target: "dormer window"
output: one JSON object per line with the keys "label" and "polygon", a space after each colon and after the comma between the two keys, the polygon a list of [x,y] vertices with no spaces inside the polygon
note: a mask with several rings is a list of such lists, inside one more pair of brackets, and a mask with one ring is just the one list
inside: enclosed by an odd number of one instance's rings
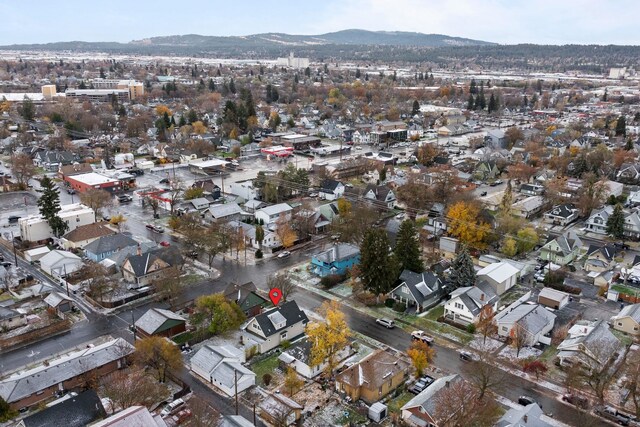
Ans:
{"label": "dormer window", "polygon": [[286,320],[282,314],[278,311],[273,313],[272,313],[267,316],[273,325],[276,330],[282,329],[282,328],[286,327]]}

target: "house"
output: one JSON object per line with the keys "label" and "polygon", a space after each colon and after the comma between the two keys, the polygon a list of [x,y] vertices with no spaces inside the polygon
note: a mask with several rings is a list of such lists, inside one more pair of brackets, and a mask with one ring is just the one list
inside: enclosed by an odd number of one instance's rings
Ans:
{"label": "house", "polygon": [[185,205],[183,209],[187,209],[187,211],[191,211],[192,212],[190,208],[194,209],[197,211],[202,211],[210,207],[212,203],[212,201],[205,197],[200,197],[198,198],[190,199]]}
{"label": "house", "polygon": [[231,203],[211,205],[205,215],[205,217],[213,221],[213,222],[226,221],[238,220],[239,221],[245,218],[248,214],[244,212],[236,202]]}
{"label": "house", "polygon": [[582,247],[582,242],[574,231],[568,231],[562,235],[550,240],[541,248],[539,257],[544,260],[552,262],[556,264],[564,266],[569,264],[578,258]]}
{"label": "house", "polygon": [[90,163],[74,163],[69,165],[60,165],[58,169],[58,177],[63,180],[65,180],[65,177],[93,172],[93,169]]}
{"label": "house", "polygon": [[542,305],[549,307],[556,310],[561,309],[569,303],[572,297],[568,294],[554,289],[553,288],[545,287],[539,293],[537,302]]}
{"label": "house", "polygon": [[[306,378],[311,379],[319,375],[326,370],[327,366],[326,362],[313,366],[310,363],[312,343],[306,338],[294,342],[292,346],[282,352],[278,358],[282,366],[292,366],[296,372]],[[335,356],[335,361],[340,361],[348,357],[351,351],[351,347],[347,346]]]}
{"label": "house", "polygon": [[[302,425],[301,421],[302,411],[305,407],[294,400],[281,394],[268,393],[265,399],[260,402],[258,406],[260,417],[265,420],[268,424],[273,426],[284,425],[290,426],[295,425]],[[285,418],[285,423],[282,422],[282,418]]]}
{"label": "house", "polygon": [[617,253],[616,247],[612,245],[607,244],[602,246],[590,245],[587,251],[586,258],[584,265],[584,270],[588,272],[603,272],[612,268],[615,264],[615,257]]}
{"label": "house", "polygon": [[512,407],[502,416],[496,425],[496,427],[551,427],[557,425],[557,424],[546,421],[547,417],[537,403],[533,403],[521,408]]}
{"label": "house", "polygon": [[243,206],[244,210],[248,213],[254,214],[256,210],[258,210],[268,205],[264,202],[259,200],[252,199],[247,201],[246,201]]}
{"label": "house", "polygon": [[264,226],[270,230],[275,230],[278,219],[282,216],[288,221],[291,219],[291,215],[293,208],[289,204],[285,203],[281,203],[279,204],[273,205],[262,208],[255,211],[254,216],[256,220],[260,221]]}
{"label": "house", "polygon": [[253,180],[254,179],[234,182],[230,182],[228,192],[235,195],[240,197],[245,200],[253,200],[251,199],[260,200],[260,189],[254,187]]}
{"label": "house", "polygon": [[613,329],[621,331],[631,335],[640,335],[640,304],[631,304],[622,308],[619,313],[609,319]]}
{"label": "house", "polygon": [[48,171],[53,172],[57,171],[61,166],[70,165],[74,162],[75,156],[71,152],[67,151],[50,150],[38,151],[33,159],[33,163],[37,166],[45,169]]}
{"label": "house", "polygon": [[44,301],[48,306],[49,311],[55,313],[58,317],[65,318],[65,314],[73,310],[74,306],[73,300],[68,296],[56,291],[52,291],[44,300]]}
{"label": "house", "polygon": [[91,427],[143,427],[167,427],[167,425],[160,414],[151,414],[147,408],[143,406],[131,406],[97,423],[91,424]]}
{"label": "house", "polygon": [[359,263],[360,259],[360,252],[359,248],[353,245],[345,243],[334,244],[334,245],[329,249],[312,256],[311,265],[311,272],[321,277],[332,275],[345,275],[350,268]]}
{"label": "house", "polygon": [[[53,233],[46,219],[40,214],[33,214],[19,219],[20,234],[23,241],[35,242],[52,238],[54,237]],[[95,214],[94,210],[80,203],[63,205],[57,215],[66,223],[68,227],[67,232],[72,231],[81,226],[95,223]]]}
{"label": "house", "polygon": [[27,317],[23,310],[21,309],[16,310],[11,308],[0,306],[0,330],[6,331],[20,327],[26,325],[28,321]]}
{"label": "house", "polygon": [[505,136],[505,132],[500,129],[492,129],[487,131],[487,134],[485,138],[485,143],[495,148],[505,148],[507,145],[507,140]]}
{"label": "house", "polygon": [[231,283],[223,292],[225,299],[236,303],[244,313],[247,318],[259,315],[265,307],[271,303],[268,300],[257,294],[257,286],[252,282],[248,282],[242,285]]}
{"label": "house", "polygon": [[279,346],[284,341],[290,341],[303,334],[308,319],[304,311],[299,308],[296,302],[292,300],[258,315],[251,319],[242,326],[242,340],[246,348],[255,346],[261,354]]}
{"label": "house", "polygon": [[65,277],[79,269],[84,265],[81,258],[71,252],[59,250],[51,251],[40,259],[40,263],[41,269],[51,276],[58,277]]}
{"label": "house", "polygon": [[494,161],[482,161],[477,164],[473,173],[474,178],[484,181],[491,180],[495,180],[499,176],[500,172]]}
{"label": "house", "polygon": [[323,199],[333,201],[343,196],[345,190],[345,186],[341,182],[331,179],[325,179],[321,184],[320,188],[318,192],[319,196]]}
{"label": "house", "polygon": [[114,234],[106,235],[99,238],[86,245],[84,248],[84,253],[86,257],[95,262],[99,262],[110,256],[121,249],[129,247],[137,247],[139,243],[127,234],[121,233],[116,233]]}
{"label": "house", "polygon": [[580,211],[572,204],[563,204],[555,206],[549,211],[544,214],[543,220],[548,223],[555,225],[566,226],[571,223],[578,219],[580,215]]}
{"label": "house", "polygon": [[271,249],[280,247],[281,243],[279,238],[275,232],[263,228],[264,236],[262,241],[258,242],[256,239],[256,226],[252,224],[248,224],[238,221],[231,221],[227,224],[230,229],[235,230],[236,233],[243,233],[247,243],[255,249]]}
{"label": "house", "polygon": [[151,308],[140,317],[134,324],[137,332],[143,337],[156,336],[160,336],[170,338],[181,333],[186,331],[186,319],[179,315],[171,311],[157,308]]}
{"label": "house", "polygon": [[410,426],[421,427],[435,427],[440,425],[441,420],[437,420],[436,410],[438,401],[442,392],[452,385],[465,380],[457,374],[442,377],[437,379],[421,392],[407,402],[401,409],[402,420]]}
{"label": "house", "polygon": [[445,304],[444,309],[444,314],[446,318],[457,323],[465,325],[473,323],[476,323],[478,316],[483,308],[488,305],[492,308],[493,312],[497,311],[497,306],[499,299],[494,290],[486,281],[479,281],[476,286],[462,287],[456,289],[450,294],[450,298]]}
{"label": "house", "polygon": [[520,193],[525,195],[532,196],[540,196],[544,194],[544,190],[545,190],[544,186],[537,184],[533,184],[525,183],[521,185],[520,185],[519,189]]}
{"label": "house", "polygon": [[437,276],[432,273],[427,271],[420,273],[416,273],[406,269],[402,271],[398,280],[399,284],[389,293],[389,297],[410,307],[415,307],[418,313],[428,309],[437,304],[440,300],[443,294],[443,286],[442,282]]}
{"label": "house", "polygon": [[197,180],[192,184],[192,188],[200,188],[203,190],[203,194],[207,195],[211,195],[214,201],[222,197],[221,189],[218,185],[214,183],[213,178],[205,179]]}
{"label": "house", "polygon": [[393,208],[396,202],[396,197],[394,193],[390,188],[385,185],[380,186],[368,185],[365,190],[363,197],[368,200],[369,200],[375,205],[381,206],[385,206],[388,208]]}
{"label": "house", "polygon": [[100,222],[98,223],[89,224],[78,227],[62,236],[61,243],[65,250],[76,249],[83,249],[88,244],[102,237],[117,233],[112,228],[108,227],[106,222]]}
{"label": "house", "polygon": [[538,214],[542,209],[544,205],[545,199],[541,196],[530,196],[526,198],[517,202],[512,205],[512,211],[514,215],[519,216],[523,218],[530,218]]}
{"label": "house", "polygon": [[26,417],[15,426],[18,427],[50,427],[54,419],[56,425],[67,427],[84,427],[91,424],[94,421],[104,418],[106,414],[102,404],[100,398],[94,390],[89,389],[76,395],[67,395],[68,399]]}
{"label": "house", "polygon": [[410,364],[396,355],[383,350],[378,349],[361,360],[338,374],[335,381],[337,391],[345,394],[353,401],[362,400],[370,405],[380,400],[398,387],[404,384]]}
{"label": "house", "polygon": [[563,341],[557,347],[559,351],[557,356],[561,365],[565,366],[575,363],[580,363],[588,367],[605,364],[611,359],[622,346],[621,342],[611,331],[604,319],[592,322],[581,322],[577,323],[569,329],[567,338]]}
{"label": "house", "polygon": [[517,324],[526,335],[524,342],[524,346],[532,346],[538,343],[548,344],[552,343],[550,337],[545,337],[553,328],[556,316],[552,313],[540,305],[536,304],[522,304],[518,303],[515,307],[510,307],[495,315],[495,320],[498,327],[498,335],[505,338],[510,338]]}
{"label": "house", "polygon": [[190,367],[193,372],[223,392],[230,397],[235,396],[236,392],[239,393],[255,385],[255,380],[256,374],[241,364],[245,362],[244,351],[226,345],[218,346],[205,345],[190,359]]}
{"label": "house", "polygon": [[[595,233],[606,235],[607,233],[607,221],[613,212],[614,206],[608,205],[592,211],[591,215],[587,220],[585,224],[586,229]],[[636,239],[640,237],[640,215],[636,210],[630,211],[625,209],[623,210],[625,219],[624,231],[625,236]]]}
{"label": "house", "polygon": [[128,282],[135,283],[138,287],[150,285],[154,280],[161,279],[164,274],[164,270],[172,266],[171,265],[159,257],[149,251],[148,253],[129,256],[121,267],[124,279]]}
{"label": "house", "polygon": [[72,351],[57,358],[49,358],[46,362],[29,369],[21,370],[0,380],[0,396],[14,409],[19,409],[31,406],[50,398],[57,392],[85,386],[88,381],[102,377],[122,367],[126,358],[134,352],[134,347],[122,338],[116,338],[100,344],[83,346],[81,349]]}
{"label": "house", "polygon": [[331,202],[319,206],[315,209],[324,216],[327,220],[331,222],[339,216],[339,211],[337,206],[337,202]]}
{"label": "house", "polygon": [[520,273],[521,272],[508,262],[502,261],[503,262],[494,263],[487,266],[477,272],[478,281],[483,279],[487,281],[489,285],[493,287],[494,291],[497,295],[501,295],[516,284]]}
{"label": "house", "polygon": [[627,184],[637,184],[640,180],[640,164],[625,163],[621,165],[616,175],[616,181],[618,181]]}

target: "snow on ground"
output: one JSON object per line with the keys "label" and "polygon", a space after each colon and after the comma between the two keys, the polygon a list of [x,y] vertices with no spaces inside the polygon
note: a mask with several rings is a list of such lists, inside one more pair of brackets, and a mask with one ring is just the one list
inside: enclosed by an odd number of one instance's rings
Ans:
{"label": "snow on ground", "polygon": [[532,358],[538,358],[542,353],[542,351],[531,347],[523,347],[517,356],[517,349],[507,346],[498,354],[499,357],[512,360],[516,359],[521,360]]}
{"label": "snow on ground", "polygon": [[471,348],[479,351],[490,352],[490,353],[495,351],[504,345],[504,343],[493,338],[487,337],[486,342],[482,336],[476,336],[469,344]]}

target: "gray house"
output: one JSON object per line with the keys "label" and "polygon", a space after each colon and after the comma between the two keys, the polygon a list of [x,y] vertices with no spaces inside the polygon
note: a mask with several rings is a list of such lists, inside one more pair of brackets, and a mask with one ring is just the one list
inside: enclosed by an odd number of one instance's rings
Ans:
{"label": "gray house", "polygon": [[87,257],[95,262],[99,262],[110,256],[121,249],[138,246],[138,242],[129,236],[119,233],[101,237],[85,246],[84,250]]}
{"label": "gray house", "polygon": [[443,294],[443,286],[441,281],[437,276],[430,272],[415,273],[406,269],[401,272],[398,282],[399,283],[389,294],[390,297],[399,302],[404,303],[409,307],[415,307],[417,313],[430,308],[438,303]]}

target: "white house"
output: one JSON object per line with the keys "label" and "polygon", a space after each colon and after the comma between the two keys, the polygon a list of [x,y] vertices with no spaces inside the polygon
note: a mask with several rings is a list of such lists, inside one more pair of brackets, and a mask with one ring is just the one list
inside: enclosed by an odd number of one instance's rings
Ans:
{"label": "white house", "polygon": [[268,206],[257,210],[254,214],[256,220],[260,220],[263,221],[265,227],[269,229],[274,229],[276,228],[275,224],[282,214],[287,220],[291,220],[291,213],[293,209],[291,206],[286,203],[281,203],[274,205]]}
{"label": "white house", "polygon": [[341,182],[331,179],[325,179],[322,183],[319,192],[320,197],[326,200],[335,200],[343,196],[345,190],[345,186]]}
{"label": "white house", "polygon": [[238,196],[245,200],[259,199],[260,194],[258,189],[254,188],[253,180],[243,180],[245,181],[231,182],[228,187],[228,192]]}
{"label": "white house", "polygon": [[547,344],[551,344],[551,338],[544,336],[551,331],[554,325],[556,316],[552,313],[540,305],[536,304],[519,304],[512,308],[504,310],[496,315],[495,318],[498,328],[498,335],[502,337],[509,337],[516,325],[519,325],[526,334],[525,346],[531,346],[540,343]]}
{"label": "white house", "polygon": [[40,264],[43,271],[54,277],[65,277],[70,274],[81,268],[83,265],[82,259],[73,253],[61,250],[53,250],[40,259]]}
{"label": "white house", "polygon": [[292,300],[256,316],[248,321],[241,327],[242,333],[242,340],[246,348],[257,347],[260,354],[264,353],[279,346],[284,341],[289,341],[303,334],[308,319],[304,311],[300,309],[295,301]]}
{"label": "white house", "polygon": [[256,374],[241,364],[245,361],[244,351],[228,346],[217,346],[205,345],[194,355],[190,361],[191,370],[206,381],[222,391],[229,397],[235,396],[236,390],[236,378],[237,380],[237,392],[240,393],[255,384]]}
{"label": "white house", "polygon": [[[39,214],[34,214],[23,218],[19,219],[19,224],[22,240],[27,241],[39,241],[48,239],[54,237],[52,230],[46,220]],[[94,210],[80,203],[62,205],[58,215],[68,226],[67,232],[72,231],[81,226],[95,223],[95,215]]]}
{"label": "white house", "polygon": [[487,266],[477,272],[478,280],[486,280],[497,295],[501,295],[516,284],[520,271],[508,262],[502,261],[503,262],[494,263]]}
{"label": "white house", "polygon": [[[327,363],[325,362],[315,366],[310,365],[311,343],[306,338],[293,343],[291,347],[284,351],[282,353],[279,357],[280,362],[288,366],[292,366],[296,371],[299,374],[306,378],[314,378],[322,373],[327,368]],[[351,347],[348,345],[335,356],[335,361],[340,361],[348,357],[351,351]]]}
{"label": "white house", "polygon": [[579,210],[572,204],[562,204],[555,206],[549,211],[544,214],[544,221],[552,224],[557,225],[565,226],[578,219],[579,215]]}
{"label": "white house", "polygon": [[[607,221],[613,212],[614,206],[608,205],[600,209],[595,209],[585,223],[587,230],[600,234],[607,234]],[[637,211],[634,210],[630,211],[626,209],[623,210],[625,219],[624,229],[624,233],[627,237],[640,238],[640,216]]]}
{"label": "white house", "polygon": [[540,196],[530,196],[517,202],[512,205],[512,210],[514,214],[523,218],[530,218],[534,216],[541,211],[544,204],[544,197]]}
{"label": "white house", "polygon": [[450,294],[450,299],[445,303],[444,310],[445,317],[458,323],[465,324],[475,323],[481,311],[485,306],[489,305],[495,313],[499,299],[492,287],[486,281],[481,281],[476,286],[462,287],[455,290]]}

